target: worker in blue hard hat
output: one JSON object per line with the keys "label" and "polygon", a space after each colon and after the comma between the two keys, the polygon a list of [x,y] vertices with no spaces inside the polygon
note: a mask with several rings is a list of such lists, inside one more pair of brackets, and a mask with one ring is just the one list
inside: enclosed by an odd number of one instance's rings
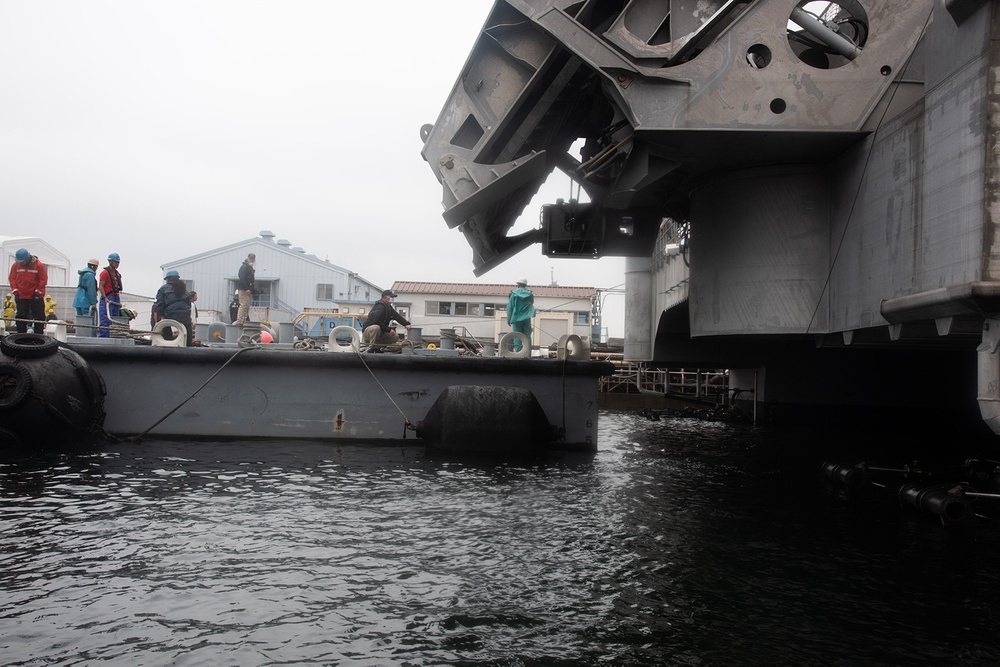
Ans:
{"label": "worker in blue hard hat", "polygon": [[102,270],[98,281],[98,290],[100,298],[98,310],[99,322],[98,337],[109,338],[112,318],[120,316],[121,310],[121,294],[123,290],[121,273],[117,270],[120,264],[120,256],[116,253],[109,253],[108,258],[108,266]]}
{"label": "worker in blue hard hat", "polygon": [[18,333],[26,333],[29,320],[33,325],[33,331],[37,334],[43,334],[45,311],[44,300],[47,283],[47,271],[43,262],[23,247],[15,252],[15,262],[10,266],[9,281],[12,295],[16,303],[16,328]]}
{"label": "worker in blue hard hat", "polygon": [[165,282],[158,290],[155,299],[156,310],[158,322],[166,319],[173,320],[183,325],[186,329],[187,345],[192,345],[194,333],[191,312],[191,301],[186,285],[176,270],[168,270],[163,278]]}

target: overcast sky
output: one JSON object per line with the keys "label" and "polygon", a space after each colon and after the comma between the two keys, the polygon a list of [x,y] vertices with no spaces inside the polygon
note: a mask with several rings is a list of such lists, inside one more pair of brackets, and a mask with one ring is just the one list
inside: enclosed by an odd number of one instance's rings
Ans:
{"label": "overcast sky", "polygon": [[[536,245],[477,279],[472,272],[471,251],[460,231],[448,229],[441,216],[442,189],[421,156],[420,126],[436,119],[493,4],[491,0],[388,0],[358,3],[339,0],[0,0],[0,236],[38,235],[69,256],[77,270],[88,257],[120,252],[126,290],[151,296],[162,282],[161,264],[257,236],[261,229],[386,288],[396,280],[507,283],[526,276],[530,283],[614,288],[624,284],[624,259],[551,260]],[[570,195],[569,180],[557,174],[527,208],[511,234],[537,227],[540,204]],[[605,325],[613,336],[623,335],[623,297],[614,295],[605,301]]]}

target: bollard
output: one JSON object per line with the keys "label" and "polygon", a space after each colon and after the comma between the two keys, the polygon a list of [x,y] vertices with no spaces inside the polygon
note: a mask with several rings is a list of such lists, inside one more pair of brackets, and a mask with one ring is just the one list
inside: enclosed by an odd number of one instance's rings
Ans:
{"label": "bollard", "polygon": [[225,342],[234,344],[238,342],[243,333],[243,327],[236,325],[230,324],[226,325],[225,336]]}

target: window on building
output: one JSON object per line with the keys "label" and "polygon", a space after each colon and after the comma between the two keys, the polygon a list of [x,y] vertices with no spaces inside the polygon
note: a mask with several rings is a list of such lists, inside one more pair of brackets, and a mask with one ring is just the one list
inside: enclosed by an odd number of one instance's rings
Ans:
{"label": "window on building", "polygon": [[474,317],[487,317],[492,318],[497,309],[502,310],[504,309],[496,304],[470,303],[468,302],[450,302],[428,301],[425,304],[425,315],[459,316]]}
{"label": "window on building", "polygon": [[330,284],[317,284],[317,292],[316,299],[322,301],[333,301],[334,297],[334,285]]}
{"label": "window on building", "polygon": [[578,311],[574,313],[574,324],[579,325],[585,325],[589,323],[589,312],[585,311]]}
{"label": "window on building", "polygon": [[256,292],[251,297],[250,307],[272,307],[272,292],[274,285],[273,281],[256,281],[255,286]]}
{"label": "window on building", "polygon": [[453,315],[452,303],[448,302],[428,301],[425,304],[425,315]]}

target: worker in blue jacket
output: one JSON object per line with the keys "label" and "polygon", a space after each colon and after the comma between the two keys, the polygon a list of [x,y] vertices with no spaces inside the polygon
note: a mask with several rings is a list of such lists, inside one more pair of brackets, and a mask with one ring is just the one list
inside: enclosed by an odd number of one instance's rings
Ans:
{"label": "worker in blue jacket", "polygon": [[91,258],[88,262],[86,268],[78,270],[78,282],[77,291],[73,303],[77,316],[85,316],[90,315],[96,310],[97,298],[97,279],[96,272],[100,262],[95,258]]}

